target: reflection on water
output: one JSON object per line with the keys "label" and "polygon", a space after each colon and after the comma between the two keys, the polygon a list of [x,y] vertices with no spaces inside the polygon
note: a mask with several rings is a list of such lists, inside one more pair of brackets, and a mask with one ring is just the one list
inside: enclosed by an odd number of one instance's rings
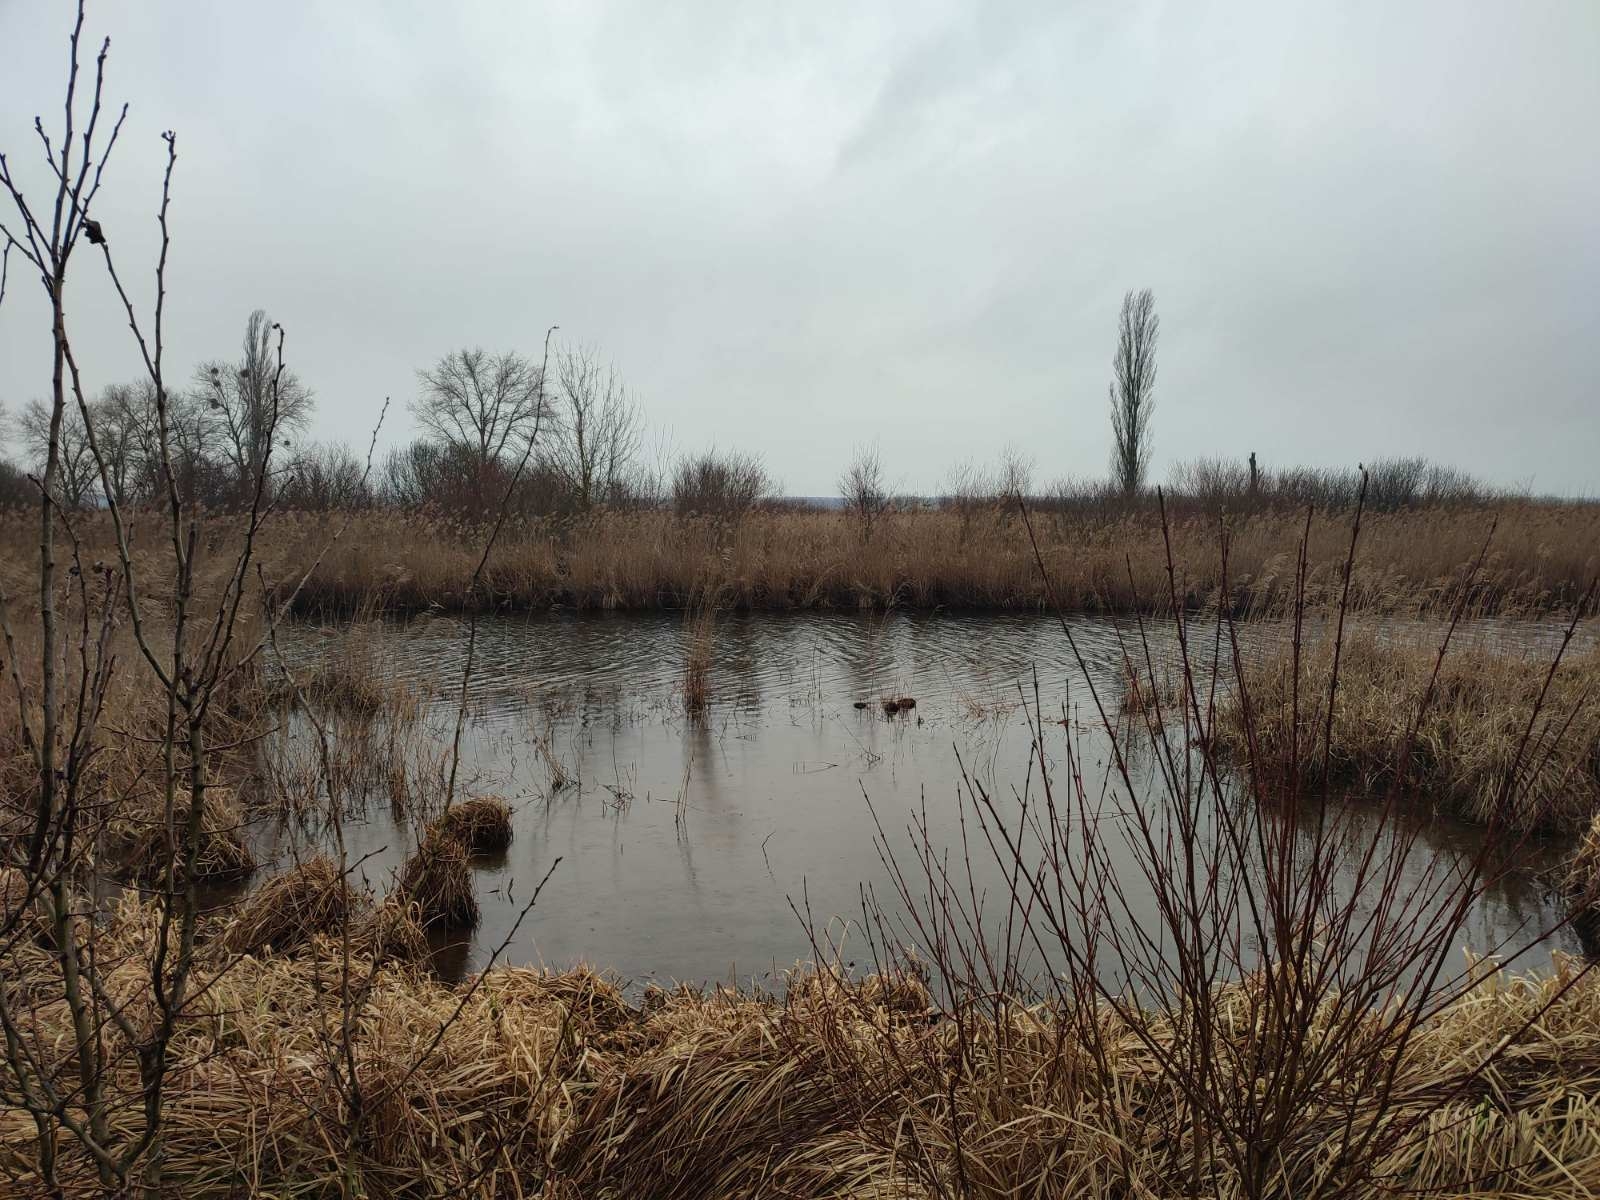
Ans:
{"label": "reflection on water", "polygon": [[[870,802],[894,839],[923,812],[933,839],[958,839],[957,788],[961,766],[996,796],[1007,797],[1028,768],[1029,731],[1021,703],[1037,694],[1045,713],[1080,731],[1084,771],[1107,769],[1108,743],[1095,730],[1085,678],[1054,619],[1023,616],[726,616],[716,624],[710,713],[703,723],[684,720],[677,694],[687,629],[677,616],[544,616],[481,621],[463,748],[464,791],[505,795],[516,807],[516,840],[502,860],[477,865],[477,888],[485,919],[475,936],[445,947],[439,966],[452,973],[479,966],[508,933],[534,886],[558,855],[562,864],[505,953],[506,961],[562,965],[584,960],[633,978],[705,981],[765,976],[812,954],[795,907],[808,905],[813,917],[859,918],[863,882],[886,894]],[[447,745],[465,646],[464,628],[442,619],[388,628],[380,651],[385,672],[432,695],[426,723],[432,735]],[[1472,914],[1466,938],[1479,949],[1559,919],[1559,910],[1534,877],[1549,856],[1536,849],[1526,870],[1504,878]],[[377,802],[345,830],[351,858],[380,892],[412,843],[410,831]],[[1102,697],[1121,691],[1122,637],[1138,635],[1108,619],[1075,618],[1070,628]],[[1452,861],[1479,848],[1476,829],[1438,819],[1424,828],[1421,849]],[[291,656],[325,654],[340,641],[297,630]],[[1147,631],[1158,672],[1173,652],[1170,625]],[[877,702],[887,696],[915,696],[913,713],[886,718]],[[264,830],[263,851],[287,858],[293,834]],[[1540,650],[1555,636],[1546,628],[1526,625],[1518,635]],[[1576,950],[1575,938],[1563,932],[1556,944]],[[1488,627],[1466,636],[1504,637]]]}

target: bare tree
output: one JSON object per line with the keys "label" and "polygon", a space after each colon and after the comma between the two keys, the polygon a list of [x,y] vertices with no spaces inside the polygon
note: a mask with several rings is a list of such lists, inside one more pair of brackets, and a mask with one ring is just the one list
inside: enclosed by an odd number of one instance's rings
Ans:
{"label": "bare tree", "polygon": [[563,348],[556,356],[557,375],[551,424],[553,432],[543,462],[554,473],[572,502],[582,511],[615,499],[624,486],[640,450],[641,421],[638,407],[614,367],[603,362],[591,347]]}
{"label": "bare tree", "polygon": [[153,495],[158,484],[159,452],[154,388],[148,380],[138,383],[108,385],[90,410],[96,434],[107,459],[114,500],[120,504],[130,504]]}
{"label": "bare tree", "polygon": [[[18,419],[19,432],[26,454],[38,477],[50,476],[50,495],[55,502],[66,508],[81,508],[91,503],[97,477],[95,465],[83,419],[75,408],[67,408],[54,420],[53,406],[36,398],[24,408]],[[55,456],[53,472],[51,468],[52,449]]]}
{"label": "bare tree", "polygon": [[197,370],[197,380],[207,413],[220,434],[221,447],[234,471],[240,496],[248,495],[266,461],[269,444],[276,438],[279,445],[285,444],[287,433],[299,433],[308,424],[314,403],[310,390],[291,372],[284,371],[280,380],[274,359],[275,323],[259,308],[249,315],[243,342],[243,357],[235,363],[209,362]]}
{"label": "bare tree", "polygon": [[1025,499],[1031,495],[1033,486],[1034,462],[1032,457],[1016,446],[1010,445],[1002,450],[994,479],[997,498],[1004,502],[1009,510],[1019,498]]}
{"label": "bare tree", "polygon": [[542,402],[542,372],[539,366],[513,351],[492,355],[480,348],[456,350],[442,357],[434,367],[417,371],[423,393],[411,403],[412,412],[421,426],[449,446],[466,448],[483,466],[509,455],[520,455],[538,427]]}
{"label": "bare tree", "polygon": [[1126,495],[1136,494],[1143,486],[1148,471],[1151,448],[1149,422],[1154,406],[1154,387],[1156,379],[1156,353],[1160,324],[1151,290],[1145,289],[1125,294],[1120,314],[1117,346],[1113,364],[1114,379],[1108,389],[1113,433],[1112,473],[1114,481]]}
{"label": "bare tree", "polygon": [[875,446],[858,446],[838,482],[838,488],[846,509],[860,524],[863,540],[870,540],[876,524],[891,511],[892,501],[888,493],[879,449]]}

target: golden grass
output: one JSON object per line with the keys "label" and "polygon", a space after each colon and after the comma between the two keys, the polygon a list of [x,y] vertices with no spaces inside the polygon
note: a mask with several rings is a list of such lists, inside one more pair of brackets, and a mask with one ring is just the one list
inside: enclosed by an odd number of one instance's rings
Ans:
{"label": "golden grass", "polygon": [[[987,1002],[960,1025],[931,1011],[919,986],[803,971],[791,979],[786,998],[736,991],[658,991],[638,1007],[626,1002],[613,981],[586,970],[495,969],[475,984],[449,985],[410,969],[378,969],[348,1047],[362,1091],[362,1124],[352,1136],[350,1092],[336,1084],[344,1059],[336,946],[320,938],[296,954],[220,961],[177,1030],[164,1125],[166,1188],[189,1199],[243,1195],[648,1197],[677,1200],[778,1196],[974,1197],[1185,1196],[1190,1180],[1171,1175],[1170,1095],[1141,1039],[1109,1018],[1104,1073],[1049,1006]],[[1600,1186],[1600,979],[1572,980],[1561,960],[1550,976],[1493,976],[1420,1030],[1396,1066],[1403,1101],[1395,1121],[1423,1120],[1376,1165],[1382,1182],[1411,1194],[1585,1197]],[[103,934],[110,992],[138,1011],[137,982],[150,946],[148,906],[122,905]],[[1316,1193],[1340,1129],[1306,1128],[1270,1182],[1268,1195],[1287,1197]],[[31,1120],[0,1102],[0,1162],[26,1185],[37,1148]],[[114,1058],[112,1130],[136,1126],[137,1077],[128,1053]],[[67,1138],[60,1144],[67,1196],[99,1195],[90,1167]],[[37,1001],[31,1009],[43,1045],[72,1045],[62,1008]],[[1435,1110],[1437,1088],[1505,1042],[1509,1050]],[[1237,1196],[1240,1182],[1219,1155],[1201,1181],[1202,1195]],[[1185,1034],[1151,1024],[1157,1042]],[[23,975],[11,970],[0,986],[21,988]],[[1251,1031],[1233,1030],[1244,1058]]]}
{"label": "golden grass", "polygon": [[431,833],[455,839],[463,845],[470,856],[498,854],[506,850],[513,840],[512,810],[507,800],[494,796],[470,797],[455,804],[429,827]]}
{"label": "golden grass", "polygon": [[[1419,796],[1474,822],[1574,832],[1588,827],[1600,804],[1600,648],[1571,653],[1558,669],[1526,748],[1521,743],[1550,667],[1550,655],[1461,645],[1446,653],[1431,701],[1417,726],[1404,784]],[[1398,773],[1407,737],[1435,668],[1439,644],[1396,635],[1365,622],[1347,629],[1327,769],[1336,782],[1374,789],[1386,786]],[[1256,751],[1263,768],[1281,772],[1296,760],[1305,779],[1319,780],[1324,771],[1324,733],[1332,641],[1321,636],[1306,648],[1300,665],[1298,730],[1290,716],[1294,673],[1291,647],[1286,644],[1259,658],[1246,658],[1246,688],[1256,719]],[[1243,714],[1234,692],[1223,700],[1216,731],[1222,750],[1242,761],[1248,754]],[[1515,797],[1511,811],[1501,811],[1506,795]]]}

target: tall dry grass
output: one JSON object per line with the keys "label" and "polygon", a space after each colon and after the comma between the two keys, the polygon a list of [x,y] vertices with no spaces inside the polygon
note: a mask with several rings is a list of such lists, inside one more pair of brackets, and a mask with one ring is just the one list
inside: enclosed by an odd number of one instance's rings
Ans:
{"label": "tall dry grass", "polygon": [[[1429,641],[1367,621],[1344,629],[1336,700],[1330,720],[1329,700],[1334,641],[1332,629],[1300,650],[1285,642],[1264,654],[1244,658],[1245,687],[1224,690],[1215,731],[1220,746],[1235,760],[1279,777],[1295,771],[1306,784],[1324,781],[1376,793],[1397,782],[1420,802],[1480,824],[1574,834],[1587,828],[1600,810],[1600,645],[1566,655],[1552,674],[1550,657],[1504,646],[1441,647],[1437,634]],[[1530,730],[1530,714],[1543,696],[1538,717]]]}
{"label": "tall dry grass", "polygon": [[[377,512],[357,515],[340,544],[311,574],[295,603],[300,612],[316,614],[565,605],[596,609],[686,608],[713,591],[724,607],[772,609],[934,607],[1019,610],[1046,608],[1047,595],[1013,510],[985,503],[972,508],[886,513],[866,543],[846,512],[754,511],[738,519],[658,511],[602,511],[581,519],[510,519],[499,534],[478,587],[470,586],[486,535],[479,525],[426,515]],[[1368,513],[1351,581],[1353,606],[1390,612],[1445,611],[1466,591],[1472,612],[1545,612],[1571,603],[1600,568],[1600,507],[1510,500],[1494,511],[1467,506]],[[1040,513],[1035,526],[1062,607],[1085,611],[1161,610],[1170,607],[1161,519],[1154,508],[1101,515],[1065,511]],[[1231,516],[1232,563],[1225,597],[1217,557],[1218,519],[1199,513],[1172,518],[1168,531],[1178,572],[1177,602],[1192,608],[1223,601],[1235,612],[1275,611],[1286,604],[1295,584],[1295,551],[1306,528],[1305,511],[1281,509]],[[267,531],[262,550],[269,580],[284,587],[315,559],[343,514],[289,514]],[[1348,513],[1328,513],[1310,521],[1308,591],[1314,599],[1330,596],[1347,548]],[[18,572],[33,527],[13,515],[0,516],[0,571]],[[1483,568],[1466,581],[1496,515],[1499,525]],[[90,543],[106,531],[87,529]]]}
{"label": "tall dry grass", "polygon": [[[1192,1194],[1166,1172],[1172,1098],[1142,1032],[1121,1028],[1111,1012],[1098,1059],[1075,1036],[1076,1017],[1045,1005],[1000,1004],[976,1025],[942,1018],[919,987],[808,969],[791,977],[786,995],[658,990],[630,1003],[612,980],[587,970],[502,969],[450,986],[403,965],[378,970],[348,1050],[363,1091],[365,1137],[348,1150],[349,1099],[324,1066],[344,1017],[330,982],[343,967],[337,942],[323,937],[294,954],[208,961],[209,983],[185,1012],[176,1036],[165,1130],[166,1184],[173,1196],[612,1197],[712,1200],[733,1196],[884,1197],[1162,1197]],[[1547,977],[1493,975],[1420,1030],[1394,1067],[1404,1101],[1393,1118],[1421,1122],[1378,1167],[1385,1186],[1406,1194],[1589,1197],[1600,1183],[1600,985],[1560,965]],[[142,1011],[143,957],[153,950],[147,906],[127,903],[110,919],[101,939],[109,990],[132,1012]],[[10,1195],[27,1196],[34,1132],[18,1111],[0,1108],[0,1168]],[[1311,1175],[1279,1174],[1273,1196],[1319,1195],[1314,1163],[1336,1155],[1341,1129],[1328,1125],[1296,1148]],[[1472,1087],[1438,1105],[1432,1089],[1504,1042],[1508,1048]],[[65,1146],[60,1171],[68,1195],[98,1195],[92,1170]],[[137,1087],[121,1046],[111,1122],[126,1121]],[[37,1036],[71,1039],[60,1008],[41,1001],[32,1011]],[[16,951],[0,987],[25,989],[30,947]],[[1202,1194],[1234,1195],[1225,1170]],[[1157,1045],[1186,1037],[1182,1028],[1159,1027]],[[1249,1052],[1250,1030],[1237,1029],[1237,1053]]]}

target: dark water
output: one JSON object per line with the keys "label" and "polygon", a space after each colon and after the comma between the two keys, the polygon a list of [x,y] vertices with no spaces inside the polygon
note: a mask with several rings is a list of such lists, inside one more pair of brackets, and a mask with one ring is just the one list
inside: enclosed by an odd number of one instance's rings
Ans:
{"label": "dark water", "polygon": [[[724,616],[713,628],[710,708],[702,721],[684,717],[681,692],[688,628],[680,616],[545,616],[481,621],[463,742],[461,794],[505,795],[516,809],[516,838],[504,860],[479,866],[475,880],[485,919],[474,936],[443,948],[438,965],[447,973],[472,969],[506,938],[524,902],[557,857],[561,860],[535,908],[505,948],[504,961],[558,965],[586,962],[637,980],[746,980],[769,975],[813,954],[799,907],[851,947],[866,948],[847,923],[860,917],[862,884],[887,894],[873,810],[902,854],[908,820],[924,813],[934,842],[957,843],[961,770],[1003,801],[1026,775],[1031,738],[1023,704],[1037,701],[1061,739],[1075,733],[1085,775],[1105,770],[1110,745],[1095,718],[1088,682],[1111,704],[1123,691],[1123,646],[1137,647],[1135,627],[1101,618],[1070,621],[1087,678],[1054,620],[1032,616]],[[414,753],[436,763],[450,736],[466,643],[464,625],[440,619],[361,634],[382,673],[425,699]],[[1558,848],[1534,846],[1472,912],[1464,938],[1478,949],[1560,920],[1560,908],[1537,878]],[[375,798],[345,828],[349,854],[380,893],[414,841],[408,827]],[[1440,817],[1425,824],[1416,853],[1448,864],[1478,851],[1481,831]],[[301,628],[291,638],[290,659],[302,663],[344,652],[346,633]],[[1518,640],[1534,653],[1554,645],[1558,633],[1540,625],[1467,630],[1467,639]],[[1172,659],[1173,628],[1163,624],[1148,632],[1158,675]],[[279,827],[263,831],[262,844],[283,862],[301,834]],[[915,696],[915,712],[886,718],[878,702],[885,696]],[[287,753],[304,754],[309,743],[302,723]],[[1576,937],[1562,931],[1552,944],[1576,951]],[[1209,653],[1210,640],[1195,629],[1196,653]],[[999,882],[980,854],[979,875]]]}

